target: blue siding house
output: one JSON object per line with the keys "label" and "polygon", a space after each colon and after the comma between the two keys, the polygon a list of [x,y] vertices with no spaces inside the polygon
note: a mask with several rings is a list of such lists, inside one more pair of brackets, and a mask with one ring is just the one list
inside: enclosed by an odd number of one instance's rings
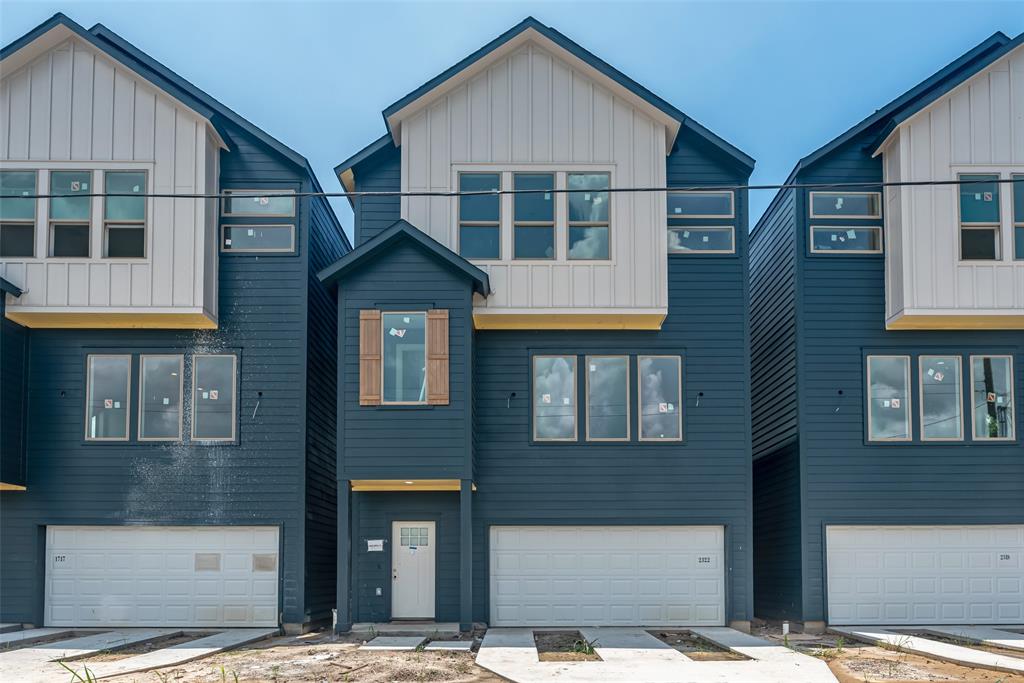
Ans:
{"label": "blue siding house", "polygon": [[[401,618],[505,626],[614,625],[731,625],[748,628],[753,610],[748,337],[747,198],[744,185],[754,160],[562,34],[530,17],[383,111],[387,133],[335,169],[354,196],[356,248],[319,274],[336,292],[338,328],[337,561],[338,628]],[[616,191],[639,186],[692,188],[681,193]]]}
{"label": "blue siding house", "polygon": [[755,612],[759,618],[798,621],[811,630],[830,624],[1018,624],[1024,621],[1024,449],[1021,444],[1024,349],[1024,121],[1024,35],[1012,40],[999,32],[798,163],[786,183],[804,186],[780,191],[751,234],[751,261]]}
{"label": "blue siding house", "polygon": [[2,440],[0,621],[52,626],[282,626],[294,632],[330,618],[335,598],[337,308],[316,274],[351,249],[326,199],[302,195],[322,191],[307,160],[101,25],[86,30],[60,13],[0,51],[5,116],[0,121],[0,313],[0,436]]}

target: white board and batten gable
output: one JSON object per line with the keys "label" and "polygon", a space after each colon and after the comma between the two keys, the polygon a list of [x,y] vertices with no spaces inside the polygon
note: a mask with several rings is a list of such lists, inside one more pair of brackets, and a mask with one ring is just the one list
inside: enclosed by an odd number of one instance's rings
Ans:
{"label": "white board and batten gable", "polygon": [[[1015,244],[1013,184],[1003,182],[995,193],[978,187],[985,200],[999,203],[996,258],[983,260],[962,257],[960,235],[961,227],[960,188],[955,185],[885,187],[886,273],[886,318],[889,329],[1024,329],[1024,259],[1014,257],[1024,250],[1024,244]],[[885,182],[952,181],[963,175],[997,175],[1005,180],[1024,175],[1024,47],[1020,45],[927,106],[900,122],[880,146]]]}
{"label": "white board and batten gable", "polygon": [[[390,128],[401,148],[401,191],[446,192],[457,190],[459,172],[501,172],[503,188],[509,189],[514,172],[555,172],[561,189],[567,172],[609,172],[611,187],[666,186],[666,156],[680,123],[549,40],[530,30],[389,117]],[[610,193],[609,260],[571,260],[567,257],[566,194],[555,194],[555,258],[551,260],[513,260],[512,195],[501,199],[500,259],[472,261],[488,273],[492,291],[489,297],[475,296],[474,317],[477,327],[617,326],[631,328],[659,328],[668,308],[666,200],[664,192]],[[454,198],[404,196],[400,216],[458,253],[458,200]]]}
{"label": "white board and batten gable", "polygon": [[[105,171],[145,171],[147,193],[206,194],[218,192],[219,153],[224,143],[208,119],[68,29],[59,26],[0,62],[0,164],[3,170],[36,170],[37,193],[48,193],[50,172],[62,170],[90,170],[94,189],[102,189]],[[217,274],[216,199],[145,198],[145,256],[137,258],[104,258],[104,199],[92,198],[88,257],[66,258],[50,256],[49,201],[37,199],[33,257],[0,257],[0,275],[24,290],[20,298],[8,297],[7,317],[32,327],[130,327],[211,328],[217,326]]]}

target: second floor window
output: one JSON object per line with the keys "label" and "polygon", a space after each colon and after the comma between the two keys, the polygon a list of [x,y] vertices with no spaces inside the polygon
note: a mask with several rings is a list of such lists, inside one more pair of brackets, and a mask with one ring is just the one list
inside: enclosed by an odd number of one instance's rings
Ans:
{"label": "second floor window", "polygon": [[1014,258],[1017,260],[1024,260],[1024,174],[1012,176],[1013,180],[1014,242]]}
{"label": "second floor window", "polygon": [[568,258],[582,260],[590,259],[605,260],[610,259],[610,194],[608,190],[610,186],[610,175],[606,173],[568,173],[567,178],[567,188],[572,191],[568,195]]}
{"label": "second floor window", "polygon": [[0,257],[11,258],[25,257],[30,258],[34,256],[35,245],[36,200],[28,197],[37,193],[36,189],[37,175],[36,171],[23,171],[5,170],[0,172]]}
{"label": "second floor window", "polygon": [[105,179],[104,218],[104,255],[109,258],[145,258],[146,251],[146,173],[142,171],[106,171],[104,175]]}
{"label": "second floor window", "polygon": [[91,196],[74,196],[91,194],[92,178],[92,171],[51,171],[50,176],[50,194],[69,195],[50,197],[49,204],[50,239],[49,254],[54,257],[88,257],[90,253]]}
{"label": "second floor window", "polygon": [[732,222],[735,216],[733,191],[680,191],[667,193],[668,237],[668,250],[670,254],[674,253],[735,254],[735,228]]}
{"label": "second floor window", "polygon": [[513,199],[514,214],[513,241],[513,258],[518,259],[541,259],[550,260],[555,258],[555,203],[554,199],[555,175],[548,173],[516,173],[513,177],[513,186],[516,191],[523,191],[523,194],[514,194]]}
{"label": "second floor window", "polygon": [[[469,194],[460,196],[458,207],[459,213],[458,224],[459,254],[468,259],[493,260],[501,258],[501,197],[497,194]],[[464,192],[488,192],[500,190],[500,173],[461,173],[459,177],[459,191]]]}
{"label": "second floor window", "polygon": [[965,182],[959,186],[960,238],[960,260],[1000,260],[1000,204],[998,174],[961,174],[958,179]]}
{"label": "second floor window", "polygon": [[427,357],[426,316],[425,312],[392,313],[386,312],[382,314],[383,350],[383,404],[425,404],[427,400]]}

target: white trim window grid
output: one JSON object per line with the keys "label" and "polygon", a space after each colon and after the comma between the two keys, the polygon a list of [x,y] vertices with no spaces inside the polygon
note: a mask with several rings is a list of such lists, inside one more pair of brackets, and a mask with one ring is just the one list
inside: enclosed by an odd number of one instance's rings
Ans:
{"label": "white trim window grid", "polygon": [[35,237],[37,213],[37,201],[27,197],[37,193],[39,178],[38,171],[26,169],[22,170],[0,170],[0,258],[35,258]]}
{"label": "white trim window grid", "polygon": [[[221,190],[221,217],[282,218],[296,217],[296,193],[293,189],[271,188],[230,188]],[[251,199],[251,202],[242,200]]]}
{"label": "white trim window grid", "polygon": [[[667,250],[669,254],[706,255],[736,254],[735,215],[735,193],[730,190],[696,192],[682,191],[666,193],[667,227]],[[722,220],[719,224],[708,223],[713,220]]]}
{"label": "white trim window grid", "polygon": [[1001,234],[1000,177],[998,173],[962,173],[957,176],[958,180],[969,183],[959,185],[957,205],[958,209],[958,229],[959,255],[961,261],[977,261],[988,262],[1001,260]]}
{"label": "white trim window grid", "polygon": [[590,190],[582,192],[574,192],[566,195],[567,212],[566,217],[567,233],[566,256],[568,260],[577,261],[591,260],[598,261],[607,261],[611,259],[611,204],[610,200],[611,174],[607,172],[567,172],[566,177],[566,187],[571,190]]}
{"label": "white trim window grid", "polygon": [[808,207],[810,219],[882,219],[882,197],[881,192],[871,191],[866,192],[848,191],[819,191],[809,191]]}
{"label": "white trim window grid", "polygon": [[513,189],[518,191],[527,190],[532,192],[513,195],[512,230],[513,260],[522,261],[530,260],[543,261],[555,261],[558,257],[556,230],[557,211],[554,191],[556,187],[556,172],[512,172]]}
{"label": "white trim window grid", "polygon": [[[495,261],[502,259],[502,199],[498,194],[464,195],[458,196],[457,207],[457,232],[458,253],[465,258],[480,261]],[[462,171],[457,174],[460,192],[472,191],[501,190],[501,172],[476,172]]]}
{"label": "white trim window grid", "polygon": [[[91,228],[93,208],[92,198],[87,196],[50,196],[48,208],[48,255],[52,258],[89,258],[91,251]],[[54,169],[49,172],[49,185],[51,194],[87,195],[93,186],[93,174],[91,170],[83,169]]]}
{"label": "white trim window grid", "polygon": [[[103,257],[114,259],[141,259],[147,256],[147,198],[149,174],[145,169],[125,170],[103,170],[105,195],[103,203]],[[139,196],[110,196],[127,194]]]}
{"label": "white trim window grid", "polygon": [[811,225],[810,229],[810,252],[816,254],[844,255],[859,254],[883,254],[883,247],[882,226],[878,225],[862,226],[840,225]]}
{"label": "white trim window grid", "polygon": [[1013,230],[1014,260],[1024,260],[1024,174],[1011,174],[1013,193],[1012,191],[1013,213]]}
{"label": "white trim window grid", "polygon": [[[221,225],[221,252],[233,254],[260,253],[270,254],[274,253],[285,254],[294,254],[296,250],[295,224],[289,223],[285,224],[275,223],[226,223]],[[278,236],[287,230],[287,246]],[[268,240],[273,246],[252,246]],[[245,231],[243,235],[236,235],[236,231]],[[236,242],[244,245],[236,247]]]}

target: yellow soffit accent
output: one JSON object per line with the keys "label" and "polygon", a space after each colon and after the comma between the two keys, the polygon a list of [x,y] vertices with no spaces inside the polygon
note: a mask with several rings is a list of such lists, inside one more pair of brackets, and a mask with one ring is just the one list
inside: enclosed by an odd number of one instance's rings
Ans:
{"label": "yellow soffit accent", "polygon": [[666,316],[664,313],[615,314],[571,313],[506,314],[500,313],[484,313],[474,312],[473,316],[475,329],[482,330],[660,330]]}
{"label": "yellow soffit accent", "polygon": [[893,320],[887,321],[886,329],[891,330],[1024,330],[1024,315],[925,315],[905,314]]}
{"label": "yellow soffit accent", "polygon": [[0,482],[0,491],[24,491],[28,489],[24,486]]}
{"label": "yellow soffit accent", "polygon": [[26,327],[42,329],[217,329],[217,322],[202,313],[101,313],[26,312],[8,308],[6,314],[7,318]]}
{"label": "yellow soffit accent", "polygon": [[[418,480],[351,480],[351,490],[364,492],[373,491],[461,491],[461,481],[457,479],[420,479]],[[475,482],[472,486],[472,490],[476,490]]]}

